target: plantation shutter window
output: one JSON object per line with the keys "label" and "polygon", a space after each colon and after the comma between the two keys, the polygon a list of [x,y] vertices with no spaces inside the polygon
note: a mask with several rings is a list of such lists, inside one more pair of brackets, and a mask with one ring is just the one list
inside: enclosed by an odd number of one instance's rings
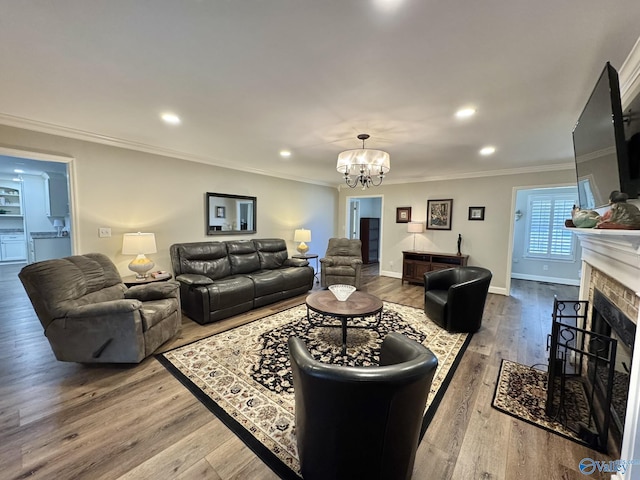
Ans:
{"label": "plantation shutter window", "polygon": [[572,195],[540,195],[530,197],[529,208],[529,218],[527,236],[527,256],[540,258],[573,260],[574,252],[574,237],[564,226],[566,219],[570,218],[575,199]]}

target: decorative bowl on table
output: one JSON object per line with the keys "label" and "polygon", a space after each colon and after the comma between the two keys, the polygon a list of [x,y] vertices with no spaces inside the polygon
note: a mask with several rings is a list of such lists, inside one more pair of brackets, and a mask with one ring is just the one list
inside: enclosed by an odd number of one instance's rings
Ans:
{"label": "decorative bowl on table", "polygon": [[346,301],[352,293],[356,290],[355,286],[340,284],[335,284],[328,287],[329,289],[337,299],[339,301]]}

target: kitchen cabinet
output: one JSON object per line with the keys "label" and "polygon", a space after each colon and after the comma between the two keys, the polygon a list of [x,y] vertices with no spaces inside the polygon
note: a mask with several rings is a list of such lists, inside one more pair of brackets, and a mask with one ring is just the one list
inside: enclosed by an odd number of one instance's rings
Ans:
{"label": "kitchen cabinet", "polygon": [[45,207],[46,215],[50,217],[66,217],[69,213],[69,206],[67,176],[61,173],[49,172],[44,174],[45,182]]}
{"label": "kitchen cabinet", "polygon": [[63,258],[71,255],[71,248],[70,237],[55,237],[40,238],[32,238],[30,246],[31,250],[29,259],[35,262],[57,258]]}
{"label": "kitchen cabinet", "polygon": [[27,259],[27,253],[25,237],[22,233],[18,235],[0,235],[0,261],[23,261]]}

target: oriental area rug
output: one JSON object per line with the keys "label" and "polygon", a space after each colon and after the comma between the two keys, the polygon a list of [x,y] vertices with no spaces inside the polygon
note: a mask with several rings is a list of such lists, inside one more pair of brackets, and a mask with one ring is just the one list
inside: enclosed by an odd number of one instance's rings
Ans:
{"label": "oriental area rug", "polygon": [[367,325],[367,328],[349,329],[347,336],[347,354],[342,356],[341,328],[318,326],[326,320],[313,313],[308,321],[306,305],[300,305],[155,356],[159,361],[273,470],[282,478],[300,479],[295,433],[294,391],[288,354],[287,339],[292,335],[300,337],[314,357],[319,361],[348,366],[374,366],[378,364],[381,343],[388,332],[398,332],[427,346],[438,358],[438,366],[427,402],[422,429],[424,433],[471,338],[471,334],[447,332],[428,319],[421,309],[385,302],[379,324],[376,317],[354,320],[354,324]]}
{"label": "oriental area rug", "polygon": [[558,400],[554,400],[554,410],[560,412],[555,417],[549,417],[546,413],[545,409],[547,394],[547,372],[504,359],[503,358],[492,406],[497,409],[514,417],[581,444],[595,448],[577,433],[581,431],[581,425],[586,425],[589,420],[589,405],[587,396],[582,382],[578,380],[566,380],[565,387],[564,408],[558,409]]}

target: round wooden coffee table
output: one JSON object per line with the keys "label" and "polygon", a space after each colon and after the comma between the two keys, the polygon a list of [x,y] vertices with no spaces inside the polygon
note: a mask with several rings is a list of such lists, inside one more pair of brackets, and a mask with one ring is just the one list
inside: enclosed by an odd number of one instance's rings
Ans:
{"label": "round wooden coffee table", "polygon": [[[349,319],[367,317],[377,315],[378,324],[382,317],[383,302],[378,298],[372,295],[358,291],[353,292],[346,301],[338,301],[334,295],[328,290],[323,290],[308,295],[305,301],[307,308],[307,320],[311,323],[309,311],[313,311],[322,315],[332,317],[341,321],[342,335],[342,355],[346,354],[346,350],[347,324]],[[352,325],[348,328],[367,328],[370,326],[364,325]],[[337,325],[327,324],[321,324],[318,326],[333,327],[337,327]]]}

